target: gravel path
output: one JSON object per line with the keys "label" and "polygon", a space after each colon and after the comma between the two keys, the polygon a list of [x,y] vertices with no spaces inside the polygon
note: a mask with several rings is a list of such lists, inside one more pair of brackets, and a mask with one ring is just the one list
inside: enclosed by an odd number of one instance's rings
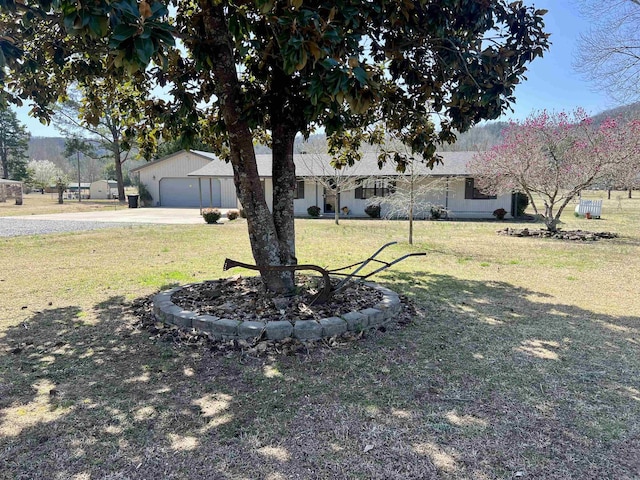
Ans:
{"label": "gravel path", "polygon": [[25,235],[41,235],[45,234],[70,232],[119,227],[130,225],[126,223],[114,223],[83,221],[42,220],[34,219],[17,219],[9,217],[0,217],[0,237],[9,237]]}

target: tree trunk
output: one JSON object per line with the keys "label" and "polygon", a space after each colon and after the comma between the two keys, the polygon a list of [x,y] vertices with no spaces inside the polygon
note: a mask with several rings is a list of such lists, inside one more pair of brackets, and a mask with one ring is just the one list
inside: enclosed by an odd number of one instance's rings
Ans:
{"label": "tree trunk", "polygon": [[78,179],[78,202],[81,202],[81,179],[80,160],[80,151],[76,152],[77,156]]}
{"label": "tree trunk", "polygon": [[629,188],[628,191],[628,198],[631,199],[632,197],[632,188]]}
{"label": "tree trunk", "polygon": [[546,201],[544,202],[545,208],[545,224],[548,230],[552,232],[557,232],[557,227],[559,220],[559,215],[555,216],[553,214],[553,208]]}
{"label": "tree trunk", "polygon": [[117,184],[118,188],[118,197],[120,202],[125,202],[126,198],[125,197],[124,183],[123,178],[121,158],[121,150],[119,140],[114,138],[113,147],[113,155],[116,177]]}
{"label": "tree trunk", "polygon": [[334,220],[336,225],[339,225],[339,223],[341,207],[340,192],[338,188],[336,188],[336,202],[334,216]]}
{"label": "tree trunk", "polygon": [[294,198],[294,194],[296,187],[296,179],[294,159],[294,145],[296,133],[295,129],[282,124],[272,126],[272,170],[273,192],[273,218],[275,227],[280,245],[282,265],[293,265],[297,263],[295,252]]}
{"label": "tree trunk", "polygon": [[609,189],[611,188],[607,189],[607,197],[609,201],[611,198],[611,189]]}
{"label": "tree trunk", "polygon": [[2,167],[2,178],[5,179],[9,179],[8,164],[8,160],[7,147],[2,146],[1,148],[0,146],[0,151]]}
{"label": "tree trunk", "polygon": [[[274,160],[274,188],[277,183],[278,198],[274,200],[274,208],[283,209],[278,211],[279,230],[276,229],[275,218],[269,211],[259,177],[250,127],[243,115],[242,91],[236,73],[236,67],[232,50],[233,41],[228,31],[223,6],[200,0],[202,12],[201,19],[192,49],[195,53],[201,51],[215,58],[212,70],[215,80],[216,93],[221,102],[221,112],[227,129],[230,151],[230,159],[233,169],[237,195],[247,215],[248,232],[253,255],[266,288],[272,292],[283,293],[291,291],[294,285],[292,272],[274,272],[265,267],[287,264],[283,259],[295,261],[293,218],[293,187],[295,183],[295,171],[286,169],[293,163],[293,142],[287,142],[286,137],[278,139],[276,148],[292,153]],[[288,184],[289,192],[285,192]],[[280,240],[279,233],[284,236]],[[287,212],[291,213],[287,219]]]}
{"label": "tree trunk", "polygon": [[414,194],[414,183],[413,178],[410,185],[410,205],[408,214],[409,226],[409,244],[412,245],[413,243],[413,233],[414,207],[415,203]]}

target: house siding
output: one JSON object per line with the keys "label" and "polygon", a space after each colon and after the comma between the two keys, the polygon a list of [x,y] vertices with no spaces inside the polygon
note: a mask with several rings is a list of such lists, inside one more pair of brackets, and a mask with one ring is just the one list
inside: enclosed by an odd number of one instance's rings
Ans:
{"label": "house siding", "polygon": [[[175,178],[186,177],[188,173],[198,169],[209,163],[210,160],[201,157],[190,152],[180,152],[159,162],[143,166],[138,169],[139,179],[147,188],[152,197],[152,204],[155,206],[164,206],[160,197],[160,189],[159,185],[162,178]],[[197,185],[197,179],[193,180]]]}
{"label": "house siding", "polygon": [[[415,218],[429,218],[431,205],[442,206],[448,210],[451,218],[491,218],[494,210],[502,208],[510,212],[511,202],[511,194],[499,196],[495,199],[465,199],[465,177],[451,177],[447,179],[443,178],[427,179],[416,182],[416,189],[428,189],[427,193],[417,196],[418,207],[414,213]],[[324,212],[324,187],[313,181],[305,180],[305,198],[294,200],[294,213],[298,216],[306,216],[308,207],[316,205]],[[369,199],[355,199],[355,189],[341,192],[340,206],[349,208],[349,214],[345,217],[367,217],[365,209],[369,203]],[[381,213],[384,217],[389,211],[383,205]],[[428,184],[433,183],[431,190]],[[332,214],[322,213],[326,216]],[[341,213],[342,218],[346,216]]]}
{"label": "house siding", "polygon": [[221,196],[222,208],[238,208],[239,204],[236,193],[235,185],[233,179],[229,178],[220,178],[221,188]]}
{"label": "house siding", "polygon": [[[322,191],[318,194],[315,181],[305,180],[304,183],[304,198],[296,199],[294,201],[294,214],[297,216],[308,216],[307,209],[312,206],[319,206],[322,210]],[[318,186],[318,190],[323,187]]]}
{"label": "house siding", "polygon": [[503,208],[509,212],[511,209],[511,194],[501,195],[494,199],[465,199],[465,177],[455,177],[450,180],[450,193],[447,208],[453,218],[492,218],[493,211],[499,208]]}
{"label": "house siding", "polygon": [[[134,170],[139,175],[140,181],[146,185],[152,196],[154,205],[163,206],[159,193],[159,183],[162,178],[191,178],[197,184],[199,178],[202,183],[202,206],[207,207],[210,202],[209,188],[210,178],[220,183],[220,205],[213,206],[224,208],[241,208],[234,185],[231,166],[216,159],[214,155],[203,152],[191,152],[183,151]],[[416,218],[429,218],[431,205],[440,205],[447,209],[451,218],[491,218],[494,210],[501,208],[511,211],[511,194],[503,195],[493,199],[465,199],[465,186],[466,162],[473,152],[444,152],[445,163],[449,171],[443,171],[445,167],[440,165],[425,173],[431,177],[420,181],[419,186],[431,182],[438,182],[437,188],[431,189],[417,200],[424,206],[418,208],[415,214]],[[313,180],[319,175],[307,166],[298,168],[299,176],[304,179],[304,198],[294,199],[294,216],[308,216],[307,209],[311,206],[318,206],[325,216],[332,216],[332,212],[325,212],[325,203],[337,203],[331,199],[327,202],[324,193],[324,187]],[[367,217],[365,210],[370,200],[356,198],[356,189],[341,192],[340,207],[346,207],[350,210],[347,217]],[[270,160],[269,156],[264,155],[256,157],[265,193],[265,198],[268,208],[272,210],[273,194]],[[370,157],[362,168],[362,174],[352,174],[360,177],[379,176],[397,176],[398,172],[387,165],[386,171],[378,170],[376,158]],[[367,176],[366,172],[375,172]]]}

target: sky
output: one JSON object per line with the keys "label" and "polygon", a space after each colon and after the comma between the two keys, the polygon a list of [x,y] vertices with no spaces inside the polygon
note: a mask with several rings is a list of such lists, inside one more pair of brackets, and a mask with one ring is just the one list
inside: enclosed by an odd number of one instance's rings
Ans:
{"label": "sky", "polygon": [[[579,12],[575,0],[526,0],[525,3],[549,11],[545,16],[546,31],[551,34],[550,40],[552,44],[549,51],[544,56],[533,61],[526,75],[528,79],[515,89],[516,104],[513,106],[514,112],[505,115],[499,120],[516,119],[523,119],[535,111],[545,109],[552,111],[571,110],[581,106],[590,114],[596,114],[602,111],[616,106],[604,92],[595,92],[592,85],[581,78],[580,74],[574,71],[572,64],[579,45],[580,34],[588,31],[589,23]],[[60,136],[55,127],[42,125],[38,120],[28,116],[29,107],[15,109],[21,122],[25,124],[33,136]]]}

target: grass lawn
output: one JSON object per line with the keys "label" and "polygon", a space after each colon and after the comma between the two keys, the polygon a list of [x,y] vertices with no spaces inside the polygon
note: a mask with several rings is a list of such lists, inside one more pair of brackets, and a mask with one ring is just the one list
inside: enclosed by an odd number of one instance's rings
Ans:
{"label": "grass lawn", "polygon": [[640,477],[640,193],[633,200],[618,192],[604,203],[602,220],[577,219],[568,211],[562,227],[617,232],[621,238],[590,243],[567,243],[554,240],[496,236],[504,222],[417,222],[414,247],[406,244],[407,222],[345,220],[338,226],[323,220],[297,220],[298,261],[338,267],[364,259],[384,243],[397,239],[402,243],[387,250],[387,260],[411,251],[426,251],[428,256],[411,258],[376,277],[379,282],[413,299],[422,311],[411,325],[371,335],[358,342],[338,348],[317,348],[304,355],[252,357],[238,353],[215,355],[208,350],[160,340],[139,329],[127,309],[130,301],[171,285],[227,276],[221,269],[225,257],[252,262],[244,220],[217,226],[142,226],[75,233],[0,239],[0,479],[430,479],[636,479]]}
{"label": "grass lawn", "polygon": [[55,213],[62,213],[83,212],[102,209],[107,209],[111,210],[118,209],[127,208],[129,205],[119,203],[118,200],[88,200],[84,199],[80,202],[76,199],[65,199],[63,204],[58,204],[58,197],[57,193],[31,193],[23,196],[23,204],[19,206],[15,205],[13,198],[6,202],[0,202],[0,217],[44,214]]}

